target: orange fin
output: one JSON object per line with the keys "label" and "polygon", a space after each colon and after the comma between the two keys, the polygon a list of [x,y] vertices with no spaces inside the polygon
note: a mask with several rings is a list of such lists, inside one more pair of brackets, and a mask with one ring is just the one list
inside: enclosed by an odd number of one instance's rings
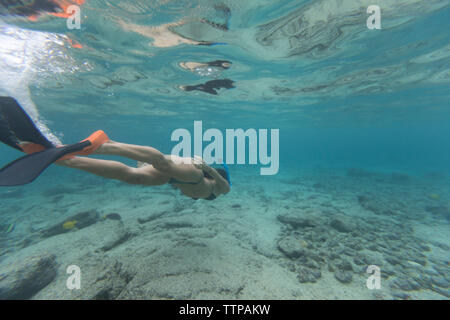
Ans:
{"label": "orange fin", "polygon": [[41,145],[34,143],[20,143],[19,145],[20,147],[25,153],[30,154],[38,152],[45,150],[45,147]]}

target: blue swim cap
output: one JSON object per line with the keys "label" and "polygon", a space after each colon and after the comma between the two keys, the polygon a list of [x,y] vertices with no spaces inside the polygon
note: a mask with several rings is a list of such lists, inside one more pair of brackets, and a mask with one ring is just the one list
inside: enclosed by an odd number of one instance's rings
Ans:
{"label": "blue swim cap", "polygon": [[230,186],[230,187],[232,186],[230,174],[229,169],[226,163],[224,162],[222,165],[225,171],[226,171],[226,175],[227,175],[226,179]]}

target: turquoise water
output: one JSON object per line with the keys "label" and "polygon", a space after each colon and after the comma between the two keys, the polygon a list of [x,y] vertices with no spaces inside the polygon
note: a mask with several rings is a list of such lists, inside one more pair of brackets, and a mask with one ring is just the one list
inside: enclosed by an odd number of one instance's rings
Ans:
{"label": "turquoise water", "polygon": [[[45,126],[63,143],[76,143],[100,128],[118,142],[151,146],[168,155],[176,143],[169,138],[175,129],[184,128],[193,133],[194,121],[201,121],[205,129],[279,129],[279,171],[276,175],[260,176],[261,165],[230,164],[233,185],[230,193],[213,201],[191,200],[169,186],[141,187],[104,179],[73,169],[51,166],[31,185],[0,189],[0,295],[18,291],[9,280],[33,256],[38,267],[46,260],[53,272],[38,270],[37,274],[52,274],[41,288],[26,298],[45,299],[260,299],[445,299],[449,298],[450,201],[450,109],[449,98],[450,62],[450,8],[445,1],[381,1],[381,30],[369,30],[366,25],[368,1],[218,1],[119,1],[87,0],[81,7],[81,29],[67,30],[66,19],[42,14],[35,23],[18,17],[0,16],[1,95],[13,96],[38,123]],[[179,86],[197,85],[216,79],[233,79],[235,89],[218,89],[216,95],[196,90],[184,91]],[[81,218],[76,214],[93,211],[94,222],[48,235],[48,228]],[[79,265],[83,278],[80,291],[66,289],[68,265]],[[381,289],[371,290],[366,287],[367,265],[378,265],[381,270]],[[200,67],[189,71],[179,65],[188,62],[205,63],[217,60],[231,61],[230,69]],[[21,154],[3,145],[0,151],[3,165],[17,158]],[[95,157],[120,161],[135,168],[137,161],[116,157]],[[102,217],[119,212],[121,220]],[[217,45],[196,45],[192,42],[209,41]],[[162,31],[163,25],[182,21]],[[172,36],[178,43],[169,43]]]}

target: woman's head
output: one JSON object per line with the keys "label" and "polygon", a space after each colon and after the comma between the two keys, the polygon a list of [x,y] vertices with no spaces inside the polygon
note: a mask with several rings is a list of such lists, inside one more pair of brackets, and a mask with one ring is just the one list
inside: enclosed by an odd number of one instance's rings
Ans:
{"label": "woman's head", "polygon": [[216,168],[218,169],[214,169],[229,183],[228,176],[227,172],[225,172],[227,171],[221,168]]}

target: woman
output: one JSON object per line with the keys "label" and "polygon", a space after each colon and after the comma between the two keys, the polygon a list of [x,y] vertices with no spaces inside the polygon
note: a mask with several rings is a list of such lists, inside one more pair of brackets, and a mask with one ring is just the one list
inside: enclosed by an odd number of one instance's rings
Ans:
{"label": "woman", "polygon": [[[177,188],[185,195],[194,199],[201,199],[212,200],[230,191],[231,182],[227,166],[224,163],[224,169],[215,169],[208,166],[198,157],[193,159],[163,154],[155,148],[128,144],[111,141],[107,135],[101,130],[95,132],[86,139],[76,144],[60,146],[50,140],[39,129],[25,111],[13,97],[0,97],[0,141],[11,147],[28,154],[28,156],[22,157],[0,169],[0,186],[14,186],[26,184],[32,182],[52,163],[89,172],[105,178],[119,180],[127,183],[154,186],[162,185],[168,183]],[[116,161],[93,159],[79,156],[92,154],[121,156],[147,164],[135,168]]]}
{"label": "woman", "polygon": [[94,159],[83,157],[73,157],[55,162],[56,164],[89,172],[105,178],[119,180],[127,183],[134,184],[152,186],[164,185],[168,183],[177,188],[185,195],[194,199],[214,200],[220,195],[228,193],[230,189],[229,177],[227,169],[215,169],[207,165],[197,157],[193,159],[163,154],[155,148],[128,144],[109,140],[97,148],[92,154],[122,156],[149,165],[140,165],[138,168],[130,167],[120,162],[107,160]]}

